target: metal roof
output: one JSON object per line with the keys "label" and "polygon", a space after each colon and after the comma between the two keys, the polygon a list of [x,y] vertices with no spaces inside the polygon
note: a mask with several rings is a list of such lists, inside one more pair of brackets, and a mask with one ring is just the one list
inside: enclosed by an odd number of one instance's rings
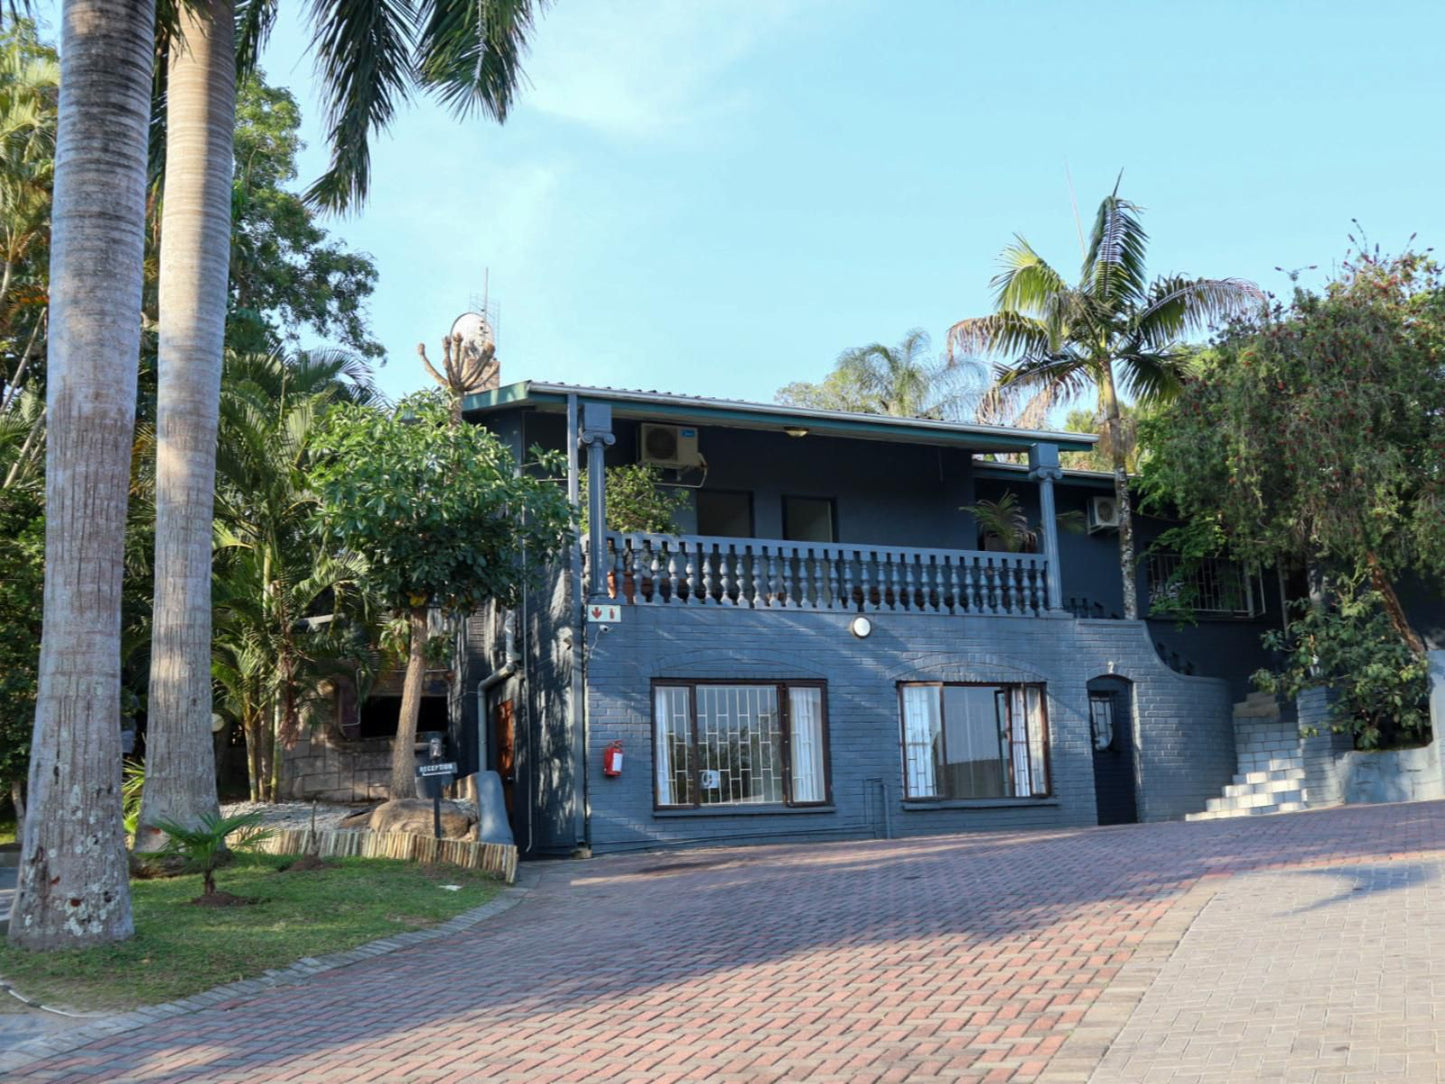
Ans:
{"label": "metal roof", "polygon": [[1036,443],[1050,443],[1065,451],[1088,451],[1098,439],[1095,435],[800,408],[661,392],[524,381],[465,397],[462,404],[465,415],[482,415],[508,409],[529,408],[546,412],[564,411],[569,397],[609,403],[618,417],[765,430],[807,429],[808,434],[961,447],[977,451],[1018,451]]}

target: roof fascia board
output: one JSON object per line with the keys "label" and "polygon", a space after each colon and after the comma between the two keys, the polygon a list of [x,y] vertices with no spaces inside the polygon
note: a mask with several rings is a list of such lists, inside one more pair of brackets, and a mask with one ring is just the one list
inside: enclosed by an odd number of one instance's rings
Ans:
{"label": "roof fascia board", "polygon": [[581,402],[590,399],[611,402],[618,417],[665,418],[686,423],[779,431],[794,426],[807,429],[810,434],[967,448],[982,452],[1023,450],[1036,443],[1053,444],[1063,451],[1090,451],[1097,438],[1090,434],[1071,434],[983,427],[954,428],[942,423],[882,422],[824,412],[797,412],[782,408],[688,401],[684,399],[584,388],[566,388],[527,381],[468,396],[463,400],[463,413],[484,413],[500,409],[530,406],[543,410],[564,408],[569,394],[575,394]]}

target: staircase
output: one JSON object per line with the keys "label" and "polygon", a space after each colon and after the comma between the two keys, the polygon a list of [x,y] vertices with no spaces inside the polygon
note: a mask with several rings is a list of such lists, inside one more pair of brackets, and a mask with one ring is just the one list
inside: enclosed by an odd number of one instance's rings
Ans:
{"label": "staircase", "polygon": [[1306,775],[1297,726],[1293,720],[1281,720],[1278,702],[1272,694],[1255,692],[1233,707],[1238,771],[1219,797],[1207,799],[1205,811],[1186,815],[1186,820],[1207,820],[1297,811],[1307,808]]}

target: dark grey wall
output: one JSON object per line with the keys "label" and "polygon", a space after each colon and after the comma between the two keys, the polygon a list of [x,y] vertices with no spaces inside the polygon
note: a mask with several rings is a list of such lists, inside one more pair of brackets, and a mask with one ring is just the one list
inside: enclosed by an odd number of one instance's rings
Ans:
{"label": "dark grey wall", "polygon": [[[831,497],[836,503],[838,540],[924,548],[974,549],[972,517],[961,508],[972,502],[971,458],[965,451],[813,436],[792,439],[785,434],[718,427],[701,427],[699,447],[709,466],[703,486],[708,489],[752,492],[755,537],[779,539],[783,538],[782,503],[784,496]],[[565,449],[565,417],[534,412],[525,414],[524,447],[536,443],[550,449]],[[608,466],[637,462],[638,421],[615,418],[616,443],[605,452]],[[696,533],[695,504],[679,516],[678,533]],[[689,471],[681,478],[690,488],[702,481],[701,472]]]}
{"label": "dark grey wall", "polygon": [[[878,786],[887,787],[887,816],[895,836],[965,830],[1092,825],[1096,817],[1086,686],[1089,679],[1110,672],[1134,681],[1141,786],[1140,819],[1163,819],[1204,808],[1204,800],[1230,779],[1235,767],[1232,722],[1225,683],[1173,674],[1159,662],[1141,624],[1110,621],[875,613],[875,634],[861,642],[847,632],[847,614],[761,612],[744,609],[628,606],[619,625],[589,633],[588,682],[589,737],[588,764],[592,841],[598,851],[711,842],[872,835],[883,830]],[[834,807],[827,812],[656,812],[653,807],[651,682],[652,678],[825,678]],[[906,808],[901,799],[902,773],[897,682],[904,680],[1039,682],[1048,684],[1053,798],[993,802],[953,808]],[[624,742],[626,768],[620,779],[601,776],[601,752],[613,739]]]}
{"label": "dark grey wall", "polygon": [[[1227,680],[1234,700],[1243,700],[1252,689],[1250,674],[1274,661],[1259,641],[1264,631],[1281,626],[1282,606],[1277,577],[1268,569],[1263,578],[1265,611],[1253,618],[1199,616],[1192,625],[1170,618],[1147,620],[1150,636],[1166,655],[1187,664],[1193,673]],[[1063,597],[1085,605],[1089,614],[1109,618],[1122,616],[1122,590],[1120,582],[1117,532],[1107,531],[1091,534],[1076,530],[1061,530],[1059,538]],[[974,481],[978,499],[998,500],[1005,492],[1013,492],[1025,507],[1032,522],[1038,521],[1037,487],[1021,471],[1003,478],[988,476],[999,472],[998,467],[983,467]],[[1075,512],[1082,516],[1092,496],[1112,494],[1112,481],[1068,477],[1055,488],[1058,512]],[[1140,555],[1173,523],[1135,512],[1136,552]],[[1147,613],[1149,587],[1141,558],[1136,584],[1141,607]]]}

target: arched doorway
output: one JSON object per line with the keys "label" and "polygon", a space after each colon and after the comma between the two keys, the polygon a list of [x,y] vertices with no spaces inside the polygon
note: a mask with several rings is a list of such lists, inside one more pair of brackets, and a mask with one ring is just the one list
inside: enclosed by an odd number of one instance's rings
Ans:
{"label": "arched doorway", "polygon": [[1115,675],[1093,679],[1087,683],[1098,824],[1106,825],[1137,822],[1135,754],[1131,682]]}

